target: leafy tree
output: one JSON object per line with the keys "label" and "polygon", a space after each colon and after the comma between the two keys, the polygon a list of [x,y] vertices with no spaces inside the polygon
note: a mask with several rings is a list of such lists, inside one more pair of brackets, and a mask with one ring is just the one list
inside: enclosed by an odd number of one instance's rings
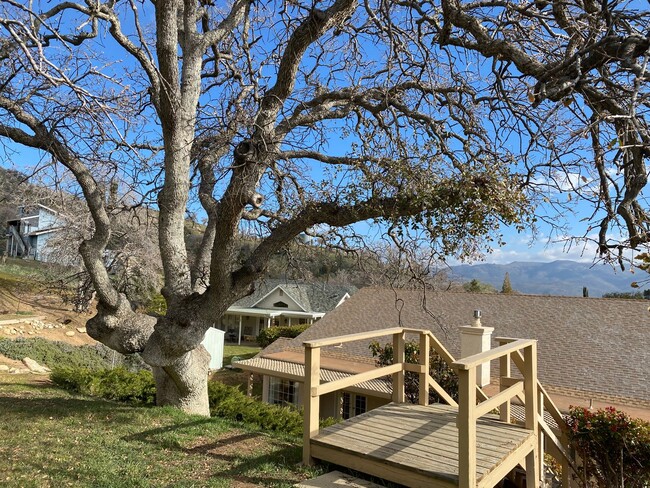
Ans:
{"label": "leafy tree", "polygon": [[514,293],[514,291],[511,284],[509,274],[510,273],[506,272],[502,286],[501,293],[504,294],[510,294]]}
{"label": "leafy tree", "polygon": [[[454,400],[458,400],[458,377],[451,367],[439,356],[433,348],[429,349],[429,363],[430,365],[429,374]],[[393,364],[394,360],[393,348],[392,344],[386,344],[382,347],[376,340],[368,346],[376,359],[376,363],[379,367]],[[404,376],[405,394],[405,398],[411,403],[417,404],[419,400],[419,374],[412,372],[406,372]],[[405,361],[409,363],[418,364],[420,352],[418,342],[409,341],[405,343]],[[441,398],[435,391],[430,389],[429,394],[429,403],[435,403],[445,402]]]}
{"label": "leafy tree", "polygon": [[466,292],[473,293],[496,293],[497,291],[493,286],[487,283],[484,283],[477,279],[472,279],[471,281],[464,284],[463,288]]}
{"label": "leafy tree", "polygon": [[[138,352],[153,367],[158,402],[207,416],[207,353],[199,344],[206,330],[265,273],[271,257],[303,234],[346,250],[366,245],[353,224],[365,220],[403,249],[425,248],[440,256],[474,257],[502,240],[498,229],[503,223],[523,227],[537,202],[540,219],[583,198],[595,208],[588,219],[599,230],[597,241],[602,253],[643,245],[649,238],[646,213],[639,198],[646,184],[648,76],[644,61],[650,42],[646,34],[650,13],[621,2],[539,2],[465,3],[455,0],[358,3],[352,0],[331,0],[325,3],[236,0],[230,3],[184,0],[35,3],[10,0],[0,3],[0,138],[35,149],[44,155],[39,168],[56,186],[79,190],[92,218],[91,233],[84,236],[79,249],[99,300],[98,313],[87,324],[90,335],[122,353]],[[135,312],[128,298],[111,280],[103,256],[113,237],[115,208],[106,198],[106,183],[130,198],[122,203],[133,208],[152,206],[158,210],[157,245],[163,272],[162,294],[167,305],[163,318]],[[194,254],[186,244],[186,216],[205,215],[205,231]],[[239,233],[254,233],[261,239],[243,260],[236,259]]]}
{"label": "leafy tree", "polygon": [[605,293],[601,296],[604,298],[631,299],[650,299],[649,289],[642,292],[611,292]]}

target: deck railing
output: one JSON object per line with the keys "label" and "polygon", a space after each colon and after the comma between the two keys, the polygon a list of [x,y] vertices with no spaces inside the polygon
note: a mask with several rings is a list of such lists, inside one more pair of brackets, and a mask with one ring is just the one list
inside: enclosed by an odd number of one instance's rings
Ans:
{"label": "deck railing", "polygon": [[[575,463],[568,450],[568,444],[562,432],[554,432],[543,419],[544,407],[561,426],[564,419],[537,379],[537,352],[535,340],[499,338],[500,347],[459,360],[455,359],[438,339],[428,330],[397,327],[304,342],[305,354],[304,421],[303,463],[312,464],[310,440],[318,434],[320,396],[347,388],[370,380],[388,376],[392,378],[392,401],[399,404],[405,402],[404,383],[405,371],[419,374],[419,404],[424,405],[428,404],[430,388],[434,389],[442,399],[450,405],[458,408],[459,452],[459,487],[476,487],[476,421],[488,413],[498,410],[502,421],[511,422],[511,400],[517,396],[525,405],[524,428],[533,432],[530,443],[520,447],[522,460],[526,465],[527,479],[538,480],[543,466],[543,448],[541,430],[544,434],[544,439],[551,439],[550,445],[564,459],[566,467],[563,471],[566,480],[563,486],[570,487],[569,469],[575,469]],[[357,341],[364,341],[392,335],[393,353],[393,364],[322,384],[320,384],[320,370],[321,348]],[[405,343],[407,334],[418,338],[420,351],[427,351],[432,347],[446,363],[456,369],[459,377],[459,402],[455,401],[429,374],[429,354],[419,354],[419,364],[405,362]],[[476,383],[477,367],[492,360],[499,360],[501,373],[501,391],[489,398]],[[490,479],[482,479],[480,484],[487,487],[491,481],[495,484],[508,473],[496,469],[488,475]],[[511,363],[515,364],[521,374],[521,378],[512,378]]]}
{"label": "deck railing", "polygon": [[[318,432],[320,396],[337,391],[374,379],[388,376],[392,376],[392,401],[396,403],[405,403],[404,382],[405,372],[416,372],[419,376],[419,404],[428,405],[430,387],[437,392],[440,397],[450,405],[458,407],[458,404],[429,373],[429,354],[419,354],[419,364],[406,363],[405,358],[405,343],[407,334],[414,335],[419,338],[420,351],[427,351],[432,347],[449,366],[453,364],[456,360],[436,337],[429,330],[396,327],[305,342],[305,382],[303,391],[304,423],[303,463],[312,464],[310,441]],[[338,346],[344,343],[373,339],[392,335],[393,351],[393,364],[326,383],[320,385],[320,349],[329,346]],[[475,386],[474,391],[475,397],[484,400],[488,398],[480,388]]]}
{"label": "deck railing", "polygon": [[[567,429],[564,417],[541,383],[537,381],[538,406],[539,410],[538,421],[541,430],[540,435],[540,452],[546,452],[552,455],[562,466],[562,486],[567,488],[575,486],[582,486],[575,480],[580,480],[584,486],[583,473],[578,467],[581,462],[577,454],[571,447],[566,433]],[[521,371],[524,359],[519,351],[518,353],[505,355],[500,358],[500,391],[506,391],[516,380],[511,377],[511,362]],[[501,421],[512,422],[510,398],[499,407]],[[505,337],[494,338],[498,344],[503,345],[515,342],[517,339]],[[557,426],[557,430],[549,426],[545,419],[545,413],[548,413]],[[523,402],[524,398],[519,395],[519,400]]]}
{"label": "deck railing", "polygon": [[[536,480],[540,480],[540,452],[537,445],[539,439],[536,340],[518,339],[485,352],[470,356],[454,362],[452,366],[457,370],[459,378],[459,409],[457,419],[459,438],[459,488],[477,487],[476,470],[476,435],[478,419],[507,403],[514,397],[524,395],[525,417],[524,427],[532,432],[532,445],[527,443],[519,447],[519,453],[513,453],[513,457],[519,457],[526,465],[526,479],[537,484],[531,484],[527,486],[538,486]],[[477,368],[485,363],[518,354],[523,359],[519,368],[523,378],[512,382],[509,386],[489,399],[477,402],[476,390]],[[491,471],[480,483],[485,486],[494,486],[512,469],[508,464],[504,464]]]}

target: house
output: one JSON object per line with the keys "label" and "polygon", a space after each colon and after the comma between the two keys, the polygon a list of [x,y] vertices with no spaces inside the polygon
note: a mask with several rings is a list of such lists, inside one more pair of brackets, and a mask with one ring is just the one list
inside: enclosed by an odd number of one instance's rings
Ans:
{"label": "house", "polygon": [[[300,389],[304,378],[304,353],[303,342],[394,327],[404,327],[430,330],[456,359],[462,357],[458,327],[470,325],[475,310],[481,310],[483,326],[494,328],[492,347],[497,346],[496,337],[530,338],[538,341],[538,378],[560,408],[578,404],[596,407],[614,405],[637,417],[650,418],[650,349],[647,344],[650,337],[650,301],[640,300],[492,294],[471,294],[456,292],[428,292],[363,288],[295,339],[279,339],[254,358],[237,363],[238,367],[263,376],[265,400],[272,403],[301,403]],[[372,380],[354,388],[321,397],[321,417],[348,417],[390,402],[391,394],[386,382]],[[321,348],[321,383],[376,367],[366,340]],[[498,368],[492,367],[492,378],[498,377]],[[379,341],[390,342],[390,336]]]}
{"label": "house", "polygon": [[46,262],[52,260],[47,245],[48,241],[61,230],[64,224],[62,216],[55,210],[40,204],[29,207],[23,206],[18,208],[18,215],[14,218],[7,221],[7,234],[6,255],[12,257],[20,257],[33,259]]}
{"label": "house", "polygon": [[256,289],[252,294],[237,301],[229,308],[222,318],[220,323],[214,326],[219,329],[227,332],[227,339],[239,342],[243,339],[254,340],[261,330],[274,326],[285,326],[311,324],[347,300],[357,289],[352,286],[331,285],[326,283],[310,283],[290,282],[279,280],[266,280],[256,283]]}

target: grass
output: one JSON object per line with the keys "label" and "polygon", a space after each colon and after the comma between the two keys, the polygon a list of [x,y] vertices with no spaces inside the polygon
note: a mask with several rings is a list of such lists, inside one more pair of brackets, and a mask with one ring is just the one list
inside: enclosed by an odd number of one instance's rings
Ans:
{"label": "grass", "polygon": [[261,348],[257,346],[247,346],[229,345],[225,345],[224,350],[223,367],[230,365],[234,357],[236,357],[241,360],[250,358],[254,356],[260,352]]}
{"label": "grass", "polygon": [[11,487],[90,486],[113,487],[238,487],[255,485],[278,487],[291,486],[300,480],[320,473],[299,466],[301,447],[299,439],[261,433],[245,425],[220,419],[189,416],[173,409],[136,407],[69,394],[45,382],[34,383],[33,376],[1,375],[0,380],[0,411],[2,415],[0,426],[0,485]]}
{"label": "grass", "polygon": [[[242,391],[246,391],[248,378],[249,373],[244,372],[240,370],[223,369],[213,374],[211,378],[215,381],[219,381],[232,386],[238,386]],[[239,359],[248,359],[258,354],[261,348],[256,346],[225,345],[224,350],[223,367],[230,365],[235,357]],[[253,397],[262,398],[262,382],[259,378],[254,382],[253,391]]]}

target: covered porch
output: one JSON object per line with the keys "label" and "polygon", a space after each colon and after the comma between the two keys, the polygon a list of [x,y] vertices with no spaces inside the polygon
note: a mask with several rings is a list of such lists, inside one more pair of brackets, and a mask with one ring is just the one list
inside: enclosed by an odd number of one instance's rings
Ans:
{"label": "covered porch", "polygon": [[255,341],[261,330],[275,326],[285,326],[311,324],[316,320],[322,317],[325,313],[282,310],[272,310],[256,308],[246,308],[230,307],[223,317],[221,322],[217,328],[226,332],[226,340],[230,342],[235,342],[239,344],[243,341]]}

